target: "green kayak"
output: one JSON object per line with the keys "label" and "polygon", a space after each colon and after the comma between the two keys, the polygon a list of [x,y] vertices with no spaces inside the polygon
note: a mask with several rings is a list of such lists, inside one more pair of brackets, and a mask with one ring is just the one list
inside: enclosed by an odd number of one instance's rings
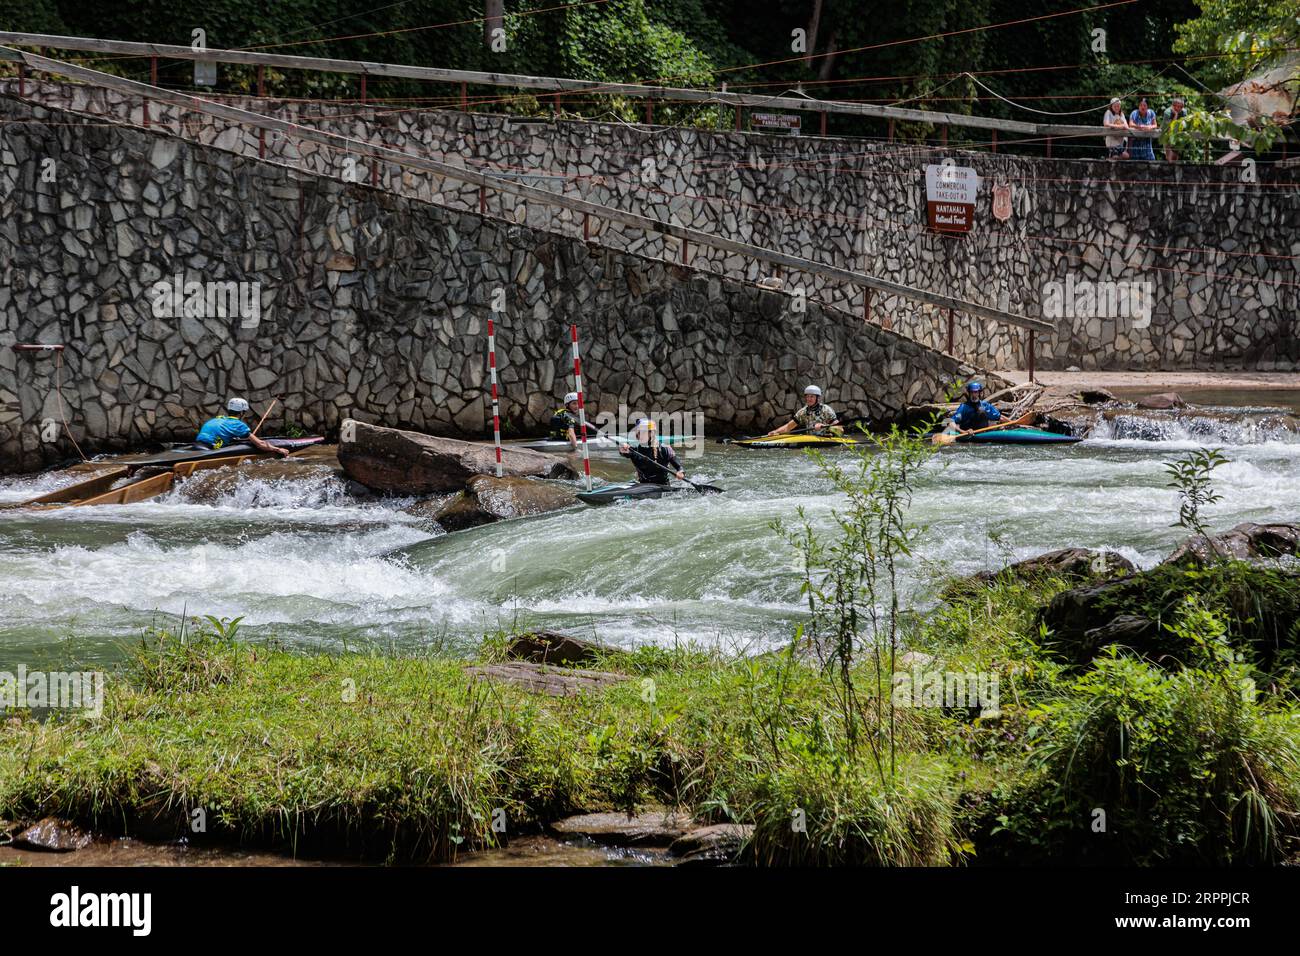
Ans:
{"label": "green kayak", "polygon": [[623,483],[613,484],[588,492],[578,493],[577,498],[588,505],[602,505],[627,500],[656,499],[666,495],[694,491],[689,485],[672,485],[629,481]]}

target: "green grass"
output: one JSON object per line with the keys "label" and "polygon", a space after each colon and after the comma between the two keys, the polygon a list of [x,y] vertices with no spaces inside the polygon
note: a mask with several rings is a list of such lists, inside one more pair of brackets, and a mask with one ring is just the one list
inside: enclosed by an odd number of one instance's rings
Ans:
{"label": "green grass", "polygon": [[[129,666],[110,676],[102,717],[11,718],[0,724],[0,817],[26,820],[56,814],[102,830],[162,837],[186,835],[193,810],[205,811],[207,839],[355,859],[438,861],[499,840],[491,825],[503,810],[512,836],[575,812],[671,805],[709,822],[739,821],[755,826],[741,859],[750,864],[928,865],[1097,859],[1101,862],[1267,862],[1294,858],[1300,797],[1300,719],[1293,697],[1262,685],[1254,700],[1240,693],[1250,665],[1223,651],[1212,611],[1187,615],[1175,639],[1206,642],[1201,666],[1175,671],[1114,652],[1083,670],[1067,668],[1046,651],[1037,612],[1066,582],[1046,579],[971,586],[907,625],[906,642],[944,671],[997,675],[1001,712],[985,717],[965,708],[899,707],[891,713],[867,654],[853,675],[864,717],[851,744],[830,678],[809,657],[785,652],[732,660],[695,648],[650,648],[606,656],[598,665],[628,679],[601,692],[557,699],[470,678],[462,658],[375,653],[309,654],[234,640],[235,625],[208,621],[183,641],[154,634]],[[480,659],[500,661],[505,637],[486,638]],[[1090,828],[1097,807],[1107,810],[1108,837]]]}

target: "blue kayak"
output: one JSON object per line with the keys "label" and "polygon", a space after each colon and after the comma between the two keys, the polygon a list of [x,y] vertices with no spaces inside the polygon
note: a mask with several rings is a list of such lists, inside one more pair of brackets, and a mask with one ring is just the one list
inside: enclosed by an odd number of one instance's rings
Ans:
{"label": "blue kayak", "polygon": [[970,444],[1012,444],[1021,445],[1044,444],[1070,444],[1082,441],[1081,437],[1056,433],[1032,427],[1010,427],[1002,429],[962,436],[956,439],[957,443]]}

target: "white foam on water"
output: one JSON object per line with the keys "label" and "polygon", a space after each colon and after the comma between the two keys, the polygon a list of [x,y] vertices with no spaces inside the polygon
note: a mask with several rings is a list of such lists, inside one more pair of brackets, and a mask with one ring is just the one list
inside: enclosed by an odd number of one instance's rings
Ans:
{"label": "white foam on water", "polygon": [[[804,613],[797,557],[769,526],[775,517],[797,527],[799,506],[820,534],[833,528],[833,511],[847,504],[804,454],[710,446],[706,460],[692,463],[692,478],[728,489],[724,496],[685,495],[599,507],[578,507],[441,536],[393,502],[354,504],[335,480],[242,481],[207,504],[187,499],[184,488],[138,505],[0,515],[0,662],[7,648],[67,634],[73,642],[112,633],[127,637],[157,613],[245,616],[245,627],[330,646],[364,637],[416,646],[449,632],[469,639],[519,620],[630,643],[775,646],[787,640]],[[957,447],[940,452],[919,482],[910,516],[925,527],[915,559],[901,567],[907,596],[927,600],[935,566],[963,575],[1063,547],[1109,548],[1145,567],[1161,560],[1186,534],[1174,526],[1179,496],[1168,485],[1165,463],[1202,442],[1099,439],[1068,447]],[[1203,512],[1213,528],[1225,528],[1244,520],[1295,520],[1300,491],[1300,444],[1288,440],[1221,446],[1230,462],[1214,472],[1222,499]],[[51,490],[46,476],[0,484],[12,500]]]}

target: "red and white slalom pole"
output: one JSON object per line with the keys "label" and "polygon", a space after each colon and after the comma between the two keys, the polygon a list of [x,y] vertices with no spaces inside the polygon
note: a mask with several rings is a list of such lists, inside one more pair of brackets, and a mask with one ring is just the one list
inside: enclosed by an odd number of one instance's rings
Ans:
{"label": "red and white slalom pole", "polygon": [[503,474],[497,370],[495,348],[495,334],[493,321],[490,317],[487,321],[489,363],[491,387],[492,412],[496,461],[496,475],[499,479]]}
{"label": "red and white slalom pole", "polygon": [[573,358],[574,362],[575,390],[578,397],[579,432],[581,436],[586,491],[591,492],[592,486],[587,439],[587,430],[585,416],[584,392],[582,382],[578,338],[578,332],[576,324],[571,324],[571,330]]}

